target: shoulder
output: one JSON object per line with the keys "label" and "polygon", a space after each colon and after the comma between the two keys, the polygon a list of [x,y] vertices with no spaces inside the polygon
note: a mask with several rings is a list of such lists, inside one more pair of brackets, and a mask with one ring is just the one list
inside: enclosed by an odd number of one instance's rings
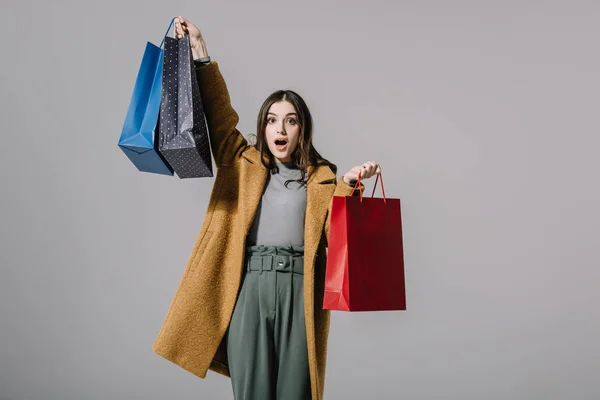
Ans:
{"label": "shoulder", "polygon": [[320,165],[313,165],[309,166],[308,170],[309,180],[313,180],[317,183],[323,184],[326,183],[336,184],[336,178],[335,167],[332,168],[330,165],[322,164]]}

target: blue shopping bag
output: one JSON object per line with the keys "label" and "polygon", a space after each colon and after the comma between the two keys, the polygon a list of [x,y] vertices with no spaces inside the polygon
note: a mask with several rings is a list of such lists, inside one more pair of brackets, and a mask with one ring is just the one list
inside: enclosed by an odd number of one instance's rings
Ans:
{"label": "blue shopping bag", "polygon": [[163,64],[164,53],[163,46],[165,38],[174,22],[174,17],[164,36],[160,46],[147,42],[138,73],[129,106],[118,143],[118,145],[139,171],[144,172],[168,175],[174,176],[173,169],[158,150],[157,136],[162,90]]}

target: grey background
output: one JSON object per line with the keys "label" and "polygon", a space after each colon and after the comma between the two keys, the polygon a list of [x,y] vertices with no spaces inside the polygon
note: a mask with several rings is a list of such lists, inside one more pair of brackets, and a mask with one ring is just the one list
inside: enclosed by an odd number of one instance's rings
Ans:
{"label": "grey background", "polygon": [[275,89],[292,88],[304,95],[315,116],[317,150],[338,164],[341,173],[369,159],[381,163],[388,197],[402,198],[408,308],[404,313],[333,313],[326,390],[327,399],[600,399],[600,303],[598,139],[600,2],[592,1],[258,1],[246,2],[188,1],[51,2],[1,1],[0,163],[2,195],[0,243],[0,399],[232,399],[229,380],[212,372],[202,381],[150,351],[184,268],[204,216],[213,180],[189,180],[139,173],[116,145],[146,40],[158,43],[172,16],[183,15],[202,27],[211,56],[220,63],[245,134],[253,132],[260,102]]}

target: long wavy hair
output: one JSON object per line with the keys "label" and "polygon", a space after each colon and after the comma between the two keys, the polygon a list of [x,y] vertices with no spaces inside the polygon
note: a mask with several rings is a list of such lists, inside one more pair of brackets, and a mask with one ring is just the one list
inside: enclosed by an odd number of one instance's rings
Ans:
{"label": "long wavy hair", "polygon": [[[300,132],[297,146],[291,155],[292,161],[301,171],[302,175],[296,182],[303,184],[307,181],[307,169],[309,166],[328,165],[335,174],[338,166],[323,158],[315,148],[312,141],[313,137],[313,119],[307,105],[300,95],[291,90],[279,90],[272,93],[264,102],[259,111],[257,120],[256,141],[255,146],[260,152],[263,163],[268,170],[273,171],[277,171],[277,167],[274,156],[269,149],[266,138],[266,128],[268,121],[268,113],[272,104],[281,101],[286,101],[292,104],[297,114]],[[286,181],[287,185],[290,181]]]}

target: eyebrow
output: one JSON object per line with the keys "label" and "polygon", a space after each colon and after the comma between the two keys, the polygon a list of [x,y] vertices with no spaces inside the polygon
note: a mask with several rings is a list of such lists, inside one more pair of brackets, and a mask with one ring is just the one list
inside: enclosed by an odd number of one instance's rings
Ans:
{"label": "eyebrow", "polygon": [[[297,113],[294,112],[286,114],[286,116],[295,115],[297,116]],[[268,115],[273,115],[277,116],[277,114],[270,112],[268,112]]]}

